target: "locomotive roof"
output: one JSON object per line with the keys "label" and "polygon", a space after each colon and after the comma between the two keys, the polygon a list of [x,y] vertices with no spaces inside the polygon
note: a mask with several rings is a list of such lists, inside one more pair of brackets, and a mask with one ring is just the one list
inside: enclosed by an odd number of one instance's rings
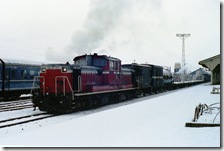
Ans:
{"label": "locomotive roof", "polygon": [[103,69],[98,67],[92,66],[79,66],[83,69],[92,69],[97,70],[101,70]]}
{"label": "locomotive roof", "polygon": [[96,56],[104,58],[108,60],[117,61],[122,61],[120,59],[108,56],[104,55],[99,55],[96,53],[88,55],[87,54],[75,57],[73,60],[74,61],[77,59],[86,57],[87,56]]}
{"label": "locomotive roof", "polygon": [[169,76],[173,74],[168,70],[164,69],[166,70],[163,70],[163,75],[168,75]]}
{"label": "locomotive roof", "polygon": [[134,63],[130,64],[124,64],[121,66],[138,66],[145,67],[149,67],[153,66],[159,68],[164,68],[162,66],[150,64],[143,64]]}
{"label": "locomotive roof", "polygon": [[147,67],[151,67],[149,65],[141,64],[134,63],[130,64],[124,64],[121,66],[136,66]]}
{"label": "locomotive roof", "polygon": [[68,67],[68,65],[71,70],[72,68],[75,69],[81,69],[79,68],[85,69],[100,70],[102,70],[102,68],[91,66],[83,66],[77,65],[66,63],[64,64],[46,64],[41,66],[42,68],[47,67]]}
{"label": "locomotive roof", "polygon": [[152,66],[159,68],[163,68],[163,66],[156,65],[150,64],[143,64],[141,65]]}

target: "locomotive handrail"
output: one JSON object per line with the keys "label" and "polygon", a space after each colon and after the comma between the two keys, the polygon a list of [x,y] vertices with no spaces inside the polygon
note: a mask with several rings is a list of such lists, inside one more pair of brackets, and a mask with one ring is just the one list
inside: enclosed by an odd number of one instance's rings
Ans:
{"label": "locomotive handrail", "polygon": [[64,76],[56,76],[55,79],[55,96],[57,96],[57,79],[59,78],[63,78],[63,94],[65,97],[65,78],[67,81],[72,94],[72,99],[74,99],[74,93],[70,83],[68,77]]}
{"label": "locomotive handrail", "polygon": [[[35,83],[37,79],[38,81],[38,77],[39,79],[42,78],[43,78],[43,82],[45,85],[45,78],[42,76],[35,76],[34,79],[33,83],[30,94],[32,94],[32,93],[34,86]],[[43,85],[43,94],[45,97],[45,87]]]}
{"label": "locomotive handrail", "polygon": [[78,92],[81,92],[82,90],[82,89],[81,76],[78,76]]}
{"label": "locomotive handrail", "polygon": [[65,78],[64,80],[65,76],[56,76],[55,79],[55,96],[57,96],[57,79],[59,78],[63,78],[63,94],[65,97]]}

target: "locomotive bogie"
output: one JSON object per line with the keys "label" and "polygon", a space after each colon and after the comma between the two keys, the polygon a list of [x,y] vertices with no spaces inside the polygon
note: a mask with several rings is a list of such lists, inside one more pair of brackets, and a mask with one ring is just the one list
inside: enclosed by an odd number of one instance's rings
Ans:
{"label": "locomotive bogie", "polygon": [[74,95],[76,96],[74,100],[75,103],[73,104],[76,104],[73,108],[75,111],[80,110],[86,109],[103,106],[106,105],[120,102],[131,99],[132,98],[136,97],[135,93],[135,89],[131,89],[108,91],[97,92],[89,93],[83,93]]}
{"label": "locomotive bogie", "polygon": [[34,104],[34,108],[35,107],[39,106],[37,107],[41,110],[39,111],[46,111],[50,113],[59,113],[70,112],[72,109],[72,95],[71,93],[68,93],[64,94],[58,94],[57,96],[53,94],[47,94],[43,96],[44,95],[35,95],[34,93],[32,100]]}

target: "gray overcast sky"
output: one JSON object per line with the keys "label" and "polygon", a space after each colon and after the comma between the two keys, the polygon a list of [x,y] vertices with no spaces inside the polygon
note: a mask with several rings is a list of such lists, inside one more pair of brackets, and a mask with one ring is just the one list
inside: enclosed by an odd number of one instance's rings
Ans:
{"label": "gray overcast sky", "polygon": [[182,40],[175,36],[178,33],[189,33],[192,35],[185,40],[186,58],[186,64],[193,70],[199,67],[198,62],[209,57],[220,54],[220,1],[216,0],[0,0],[0,57],[14,59],[33,60],[37,61],[42,60],[70,62],[77,55],[96,52],[100,54],[104,54],[119,58],[124,63],[132,63],[134,59],[138,63],[150,63],[159,65],[170,66],[173,70],[175,62],[181,62],[182,51]]}

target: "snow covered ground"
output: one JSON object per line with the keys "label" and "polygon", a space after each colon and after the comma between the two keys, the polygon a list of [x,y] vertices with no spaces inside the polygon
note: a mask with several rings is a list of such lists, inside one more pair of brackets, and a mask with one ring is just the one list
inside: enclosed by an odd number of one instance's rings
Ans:
{"label": "snow covered ground", "polygon": [[[209,105],[213,103],[220,102],[220,94],[211,94],[213,85],[204,84],[196,86],[182,89],[144,97],[121,103],[86,111],[69,114],[46,119],[36,122],[0,129],[0,146],[7,147],[220,147],[221,142],[220,137],[220,127],[193,128],[185,127],[185,123],[192,121],[194,114],[195,107],[200,103]],[[23,109],[25,110],[0,113],[0,119],[13,116],[32,112],[37,113],[41,111],[32,111],[32,109]],[[220,123],[220,114],[217,118],[216,123]]]}

